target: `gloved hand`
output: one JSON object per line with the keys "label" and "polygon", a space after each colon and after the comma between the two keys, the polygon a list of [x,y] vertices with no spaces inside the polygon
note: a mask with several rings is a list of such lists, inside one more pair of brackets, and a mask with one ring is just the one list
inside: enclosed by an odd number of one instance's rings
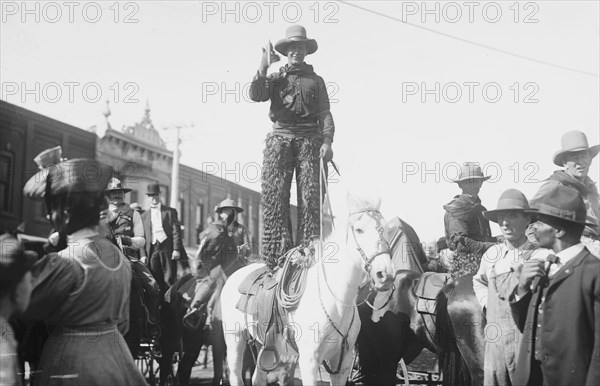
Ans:
{"label": "gloved hand", "polygon": [[123,246],[130,246],[132,245],[132,241],[130,237],[126,236],[121,236],[121,242]]}

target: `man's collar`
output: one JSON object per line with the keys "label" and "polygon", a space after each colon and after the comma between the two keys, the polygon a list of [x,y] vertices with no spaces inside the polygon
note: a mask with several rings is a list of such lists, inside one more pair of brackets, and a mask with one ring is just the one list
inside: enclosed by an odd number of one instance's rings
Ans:
{"label": "man's collar", "polygon": [[561,264],[565,264],[570,260],[579,254],[584,248],[584,246],[581,242],[554,254],[558,257]]}
{"label": "man's collar", "polygon": [[89,227],[83,228],[67,236],[67,242],[69,243],[73,243],[78,241],[79,240],[86,238],[92,237],[98,235],[98,230],[96,226],[92,226],[94,227]]}

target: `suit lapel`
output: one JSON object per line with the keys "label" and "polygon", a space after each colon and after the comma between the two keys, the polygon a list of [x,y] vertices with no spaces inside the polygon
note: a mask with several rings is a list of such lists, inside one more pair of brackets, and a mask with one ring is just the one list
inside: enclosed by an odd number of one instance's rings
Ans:
{"label": "suit lapel", "polygon": [[574,273],[575,269],[580,265],[587,254],[587,250],[584,248],[581,252],[568,262],[557,272],[555,276],[551,281],[549,285],[548,292],[550,292],[567,278]]}

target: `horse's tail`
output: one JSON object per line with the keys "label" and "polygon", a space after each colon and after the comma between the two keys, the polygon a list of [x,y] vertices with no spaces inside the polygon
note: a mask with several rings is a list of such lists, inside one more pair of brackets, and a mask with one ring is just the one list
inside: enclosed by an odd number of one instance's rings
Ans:
{"label": "horse's tail", "polygon": [[468,367],[460,352],[456,343],[456,337],[448,310],[448,296],[456,287],[456,281],[452,281],[451,283],[444,287],[437,296],[435,326],[436,326],[435,343],[437,347],[439,364],[443,375],[443,385],[471,385],[472,381],[470,372]]}

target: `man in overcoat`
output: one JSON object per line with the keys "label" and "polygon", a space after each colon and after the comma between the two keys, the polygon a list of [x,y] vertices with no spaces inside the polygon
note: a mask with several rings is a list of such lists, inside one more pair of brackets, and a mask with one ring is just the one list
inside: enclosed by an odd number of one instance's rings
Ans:
{"label": "man in overcoat", "polygon": [[179,223],[177,211],[174,209],[162,204],[160,198],[161,193],[159,184],[149,184],[146,193],[151,199],[151,204],[150,209],[145,211],[142,215],[142,221],[144,225],[145,242],[145,252],[149,259],[150,270],[164,293],[177,279],[177,264],[180,260],[183,267],[187,267],[187,255],[183,245],[181,228]]}
{"label": "man in overcoat", "polygon": [[554,250],[545,263],[531,259],[525,262],[519,272],[518,285],[509,299],[516,324],[523,333],[514,380],[514,385],[600,385],[600,261],[581,243],[580,238],[586,224],[586,207],[577,189],[560,185],[535,204],[537,210],[526,211],[537,218],[535,233],[541,247]]}

